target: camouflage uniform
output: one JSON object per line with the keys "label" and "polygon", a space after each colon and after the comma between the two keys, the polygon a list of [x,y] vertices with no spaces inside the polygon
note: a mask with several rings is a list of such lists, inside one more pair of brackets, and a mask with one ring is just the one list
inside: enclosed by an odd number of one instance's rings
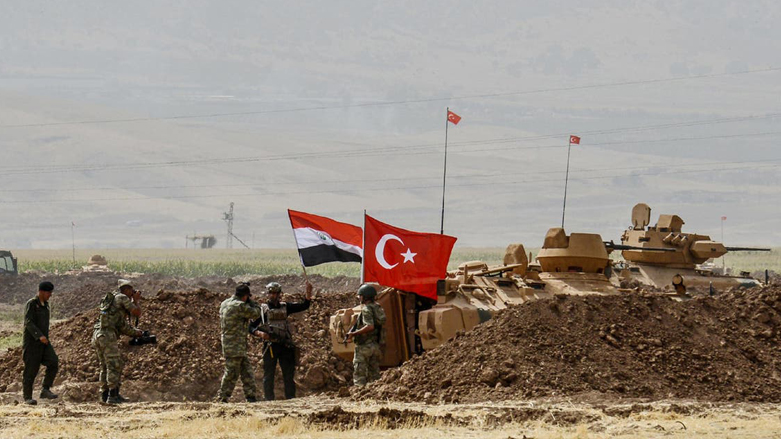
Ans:
{"label": "camouflage uniform", "polygon": [[119,388],[121,373],[123,366],[118,345],[119,333],[130,336],[136,336],[137,330],[128,321],[131,312],[139,307],[127,296],[118,290],[107,294],[101,303],[99,319],[94,328],[92,343],[96,350],[100,366],[100,374],[101,392]]}
{"label": "camouflage uniform", "polygon": [[253,401],[256,397],[256,387],[253,371],[247,355],[247,339],[249,322],[260,317],[261,309],[258,304],[250,300],[242,301],[236,295],[220,303],[220,312],[222,352],[225,359],[225,368],[218,396],[219,401],[229,399],[238,379],[241,378],[243,386],[245,398]]}
{"label": "camouflage uniform", "polygon": [[359,386],[363,386],[372,381],[379,379],[380,375],[380,362],[382,354],[379,342],[380,326],[384,324],[386,320],[385,313],[381,306],[374,302],[370,302],[363,305],[361,312],[358,318],[358,329],[370,325],[376,326],[373,331],[363,334],[354,336],[355,345],[354,358],[353,362],[354,368],[353,377],[354,385]]}

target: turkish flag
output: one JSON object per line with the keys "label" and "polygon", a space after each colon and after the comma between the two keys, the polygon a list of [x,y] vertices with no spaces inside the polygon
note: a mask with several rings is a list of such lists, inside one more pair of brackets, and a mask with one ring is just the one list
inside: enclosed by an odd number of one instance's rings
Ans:
{"label": "turkish flag", "polygon": [[573,135],[571,135],[569,140],[570,144],[579,144],[580,142],[580,137]]}
{"label": "turkish flag", "polygon": [[437,281],[446,277],[449,258],[457,238],[446,235],[409,231],[386,224],[366,215],[364,233],[364,281],[372,282],[425,296],[433,299],[437,299],[436,288]]}
{"label": "turkish flag", "polygon": [[460,121],[461,119],[462,118],[453,112],[448,110],[447,113],[447,120],[455,125],[457,125]]}

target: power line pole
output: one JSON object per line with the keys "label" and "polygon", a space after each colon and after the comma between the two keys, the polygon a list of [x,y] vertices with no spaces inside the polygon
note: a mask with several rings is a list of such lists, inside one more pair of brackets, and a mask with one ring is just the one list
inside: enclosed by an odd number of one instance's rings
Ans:
{"label": "power line pole", "polygon": [[233,214],[234,208],[234,204],[232,201],[229,206],[229,211],[223,214],[223,219],[227,222],[227,226],[226,249],[233,249],[233,228],[234,212]]}

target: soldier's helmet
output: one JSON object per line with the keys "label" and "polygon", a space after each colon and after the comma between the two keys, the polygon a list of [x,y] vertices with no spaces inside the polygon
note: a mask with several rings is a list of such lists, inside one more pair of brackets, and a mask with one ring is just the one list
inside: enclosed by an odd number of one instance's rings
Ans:
{"label": "soldier's helmet", "polygon": [[282,291],[282,286],[277,282],[272,282],[268,284],[267,283],[266,288],[268,293],[281,293]]}
{"label": "soldier's helmet", "polygon": [[127,286],[133,287],[132,282],[129,280],[123,279],[119,279],[118,282],[118,288],[122,289],[120,288]]}
{"label": "soldier's helmet", "polygon": [[377,290],[374,286],[367,284],[363,284],[358,290],[358,295],[361,296],[369,298],[375,298],[377,294]]}

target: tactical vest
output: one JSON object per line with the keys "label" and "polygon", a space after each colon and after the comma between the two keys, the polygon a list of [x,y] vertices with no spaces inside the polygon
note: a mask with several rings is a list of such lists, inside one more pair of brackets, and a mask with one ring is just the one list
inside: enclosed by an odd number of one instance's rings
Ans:
{"label": "tactical vest", "polygon": [[[371,303],[364,305],[364,309],[371,313],[374,321],[374,330],[370,332],[356,336],[355,341],[356,344],[365,344],[371,342],[376,342],[381,345],[386,345],[387,331],[385,327],[386,318],[384,314],[377,311],[378,308],[383,311],[380,305],[375,303]],[[358,315],[357,328],[361,328],[366,325],[363,319],[363,311]]]}
{"label": "tactical vest", "polygon": [[271,308],[266,304],[262,304],[262,309],[264,320],[264,324],[268,326],[273,342],[293,345],[292,336],[289,328],[287,307],[285,302],[280,302],[280,306],[277,308]]}

